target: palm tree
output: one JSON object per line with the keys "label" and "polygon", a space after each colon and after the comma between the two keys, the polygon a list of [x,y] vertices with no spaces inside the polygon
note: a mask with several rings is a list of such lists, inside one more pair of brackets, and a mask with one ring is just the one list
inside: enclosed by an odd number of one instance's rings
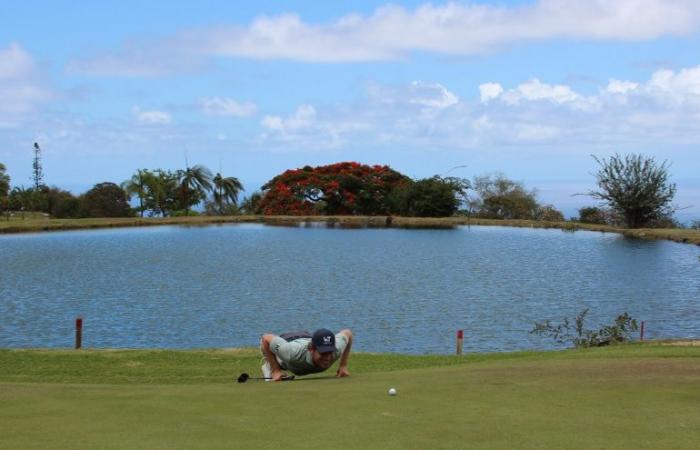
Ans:
{"label": "palm tree", "polygon": [[138,169],[136,174],[135,174],[128,180],[122,183],[122,188],[127,192],[129,196],[137,195],[139,199],[139,206],[140,216],[143,217],[144,209],[143,201],[147,194],[146,189],[146,184],[147,178],[150,174],[147,169]]}
{"label": "palm tree", "polygon": [[200,199],[204,192],[213,190],[211,182],[212,178],[211,172],[205,167],[201,165],[196,165],[192,167],[188,167],[184,170],[178,170],[177,173],[181,191],[184,196],[184,203],[186,211],[186,215],[189,215],[190,203],[190,195],[192,192],[200,194]]}
{"label": "palm tree", "polygon": [[214,200],[218,206],[219,215],[223,215],[223,203],[237,205],[238,197],[239,192],[244,189],[241,183],[236,177],[223,177],[219,172],[213,177],[214,190],[213,192]]}

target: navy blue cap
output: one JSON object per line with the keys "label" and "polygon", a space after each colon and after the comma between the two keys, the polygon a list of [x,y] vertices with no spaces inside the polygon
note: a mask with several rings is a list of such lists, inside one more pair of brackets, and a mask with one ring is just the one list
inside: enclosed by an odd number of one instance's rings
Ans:
{"label": "navy blue cap", "polygon": [[319,329],[314,332],[312,336],[312,342],[317,351],[321,353],[332,352],[336,351],[335,342],[335,335],[330,330],[326,329]]}

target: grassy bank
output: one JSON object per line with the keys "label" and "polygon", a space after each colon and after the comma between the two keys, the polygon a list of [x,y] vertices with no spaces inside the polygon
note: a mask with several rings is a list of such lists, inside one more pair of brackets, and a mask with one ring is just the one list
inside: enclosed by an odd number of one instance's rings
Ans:
{"label": "grassy bank", "polygon": [[478,219],[463,217],[437,218],[421,218],[373,216],[210,216],[155,218],[114,218],[92,219],[50,219],[44,218],[0,220],[0,233],[14,233],[122,227],[169,225],[187,225],[192,226],[229,223],[260,223],[283,226],[301,226],[322,223],[329,227],[350,228],[375,227],[420,228],[433,229],[450,228],[462,225],[504,226],[534,228],[553,228],[568,231],[586,230],[591,231],[619,233],[629,237],[645,239],[662,239],[691,244],[700,245],[700,230],[676,229],[625,229],[602,225],[596,225],[571,222],[556,222],[521,220],[502,220]]}
{"label": "grassy bank", "polygon": [[[254,350],[163,351],[0,351],[0,448],[110,449],[137,448],[152,449],[297,448],[404,449],[408,448],[511,449],[695,449],[700,441],[700,400],[697,387],[700,383],[700,348],[639,344],[598,349],[470,356],[418,356],[353,354],[350,379],[338,379],[328,376],[300,379],[290,383],[233,382],[242,370],[256,375],[260,359]],[[390,386],[399,390],[395,398],[385,394]]]}

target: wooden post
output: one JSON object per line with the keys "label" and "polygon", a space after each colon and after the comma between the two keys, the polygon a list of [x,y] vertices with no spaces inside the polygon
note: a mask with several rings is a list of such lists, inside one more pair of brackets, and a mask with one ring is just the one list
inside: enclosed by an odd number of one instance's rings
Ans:
{"label": "wooden post", "polygon": [[640,332],[640,341],[644,341],[644,334],[645,322],[643,321],[641,321]]}
{"label": "wooden post", "polygon": [[457,330],[456,351],[456,355],[461,355],[463,351],[463,330],[459,329],[461,330]]}
{"label": "wooden post", "polygon": [[82,329],[83,321],[81,317],[76,318],[75,327],[75,349],[81,349],[82,343]]}

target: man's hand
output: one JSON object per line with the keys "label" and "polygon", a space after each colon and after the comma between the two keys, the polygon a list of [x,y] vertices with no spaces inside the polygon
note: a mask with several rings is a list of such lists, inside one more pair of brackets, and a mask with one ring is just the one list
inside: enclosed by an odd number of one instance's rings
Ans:
{"label": "man's hand", "polygon": [[336,373],[336,376],[339,377],[346,377],[350,375],[348,370],[346,366],[342,366],[340,367],[339,367]]}
{"label": "man's hand", "polygon": [[275,381],[282,381],[284,374],[281,370],[273,370],[271,376],[272,380]]}

